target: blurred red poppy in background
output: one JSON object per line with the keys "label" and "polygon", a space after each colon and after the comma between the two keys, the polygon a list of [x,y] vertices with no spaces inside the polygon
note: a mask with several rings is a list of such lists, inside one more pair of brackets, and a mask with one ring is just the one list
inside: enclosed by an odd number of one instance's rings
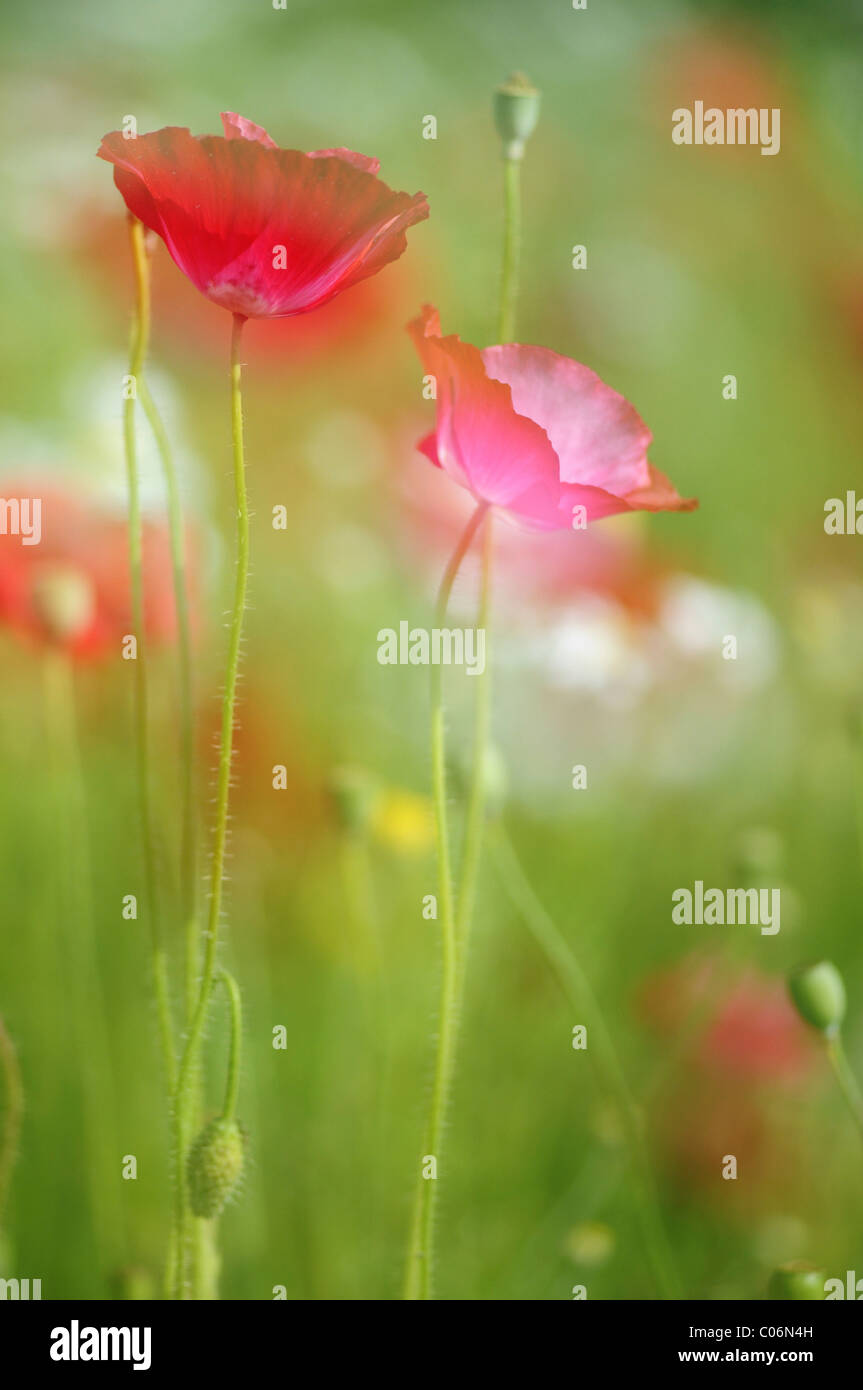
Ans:
{"label": "blurred red poppy in background", "polygon": [[119,130],[106,135],[97,154],[115,166],[114,180],[131,213],[163,239],[174,261],[203,294],[220,306],[243,317],[270,318],[309,312],[399,257],[405,249],[407,227],[429,216],[425,195],[395,193],[377,177],[378,161],[343,149],[306,153],[278,148],[263,129],[230,112],[222,115],[225,136],[193,137],[187,128],[170,127],[128,139]]}
{"label": "blurred red poppy in background", "polygon": [[767,1190],[775,1201],[783,1187],[796,1181],[796,1166],[787,1162],[788,1145],[793,1141],[794,1108],[789,1112],[789,1098],[811,1073],[819,1051],[789,1001],[784,981],[751,968],[732,965],[714,956],[692,954],[674,967],[652,974],[639,991],[638,1010],[645,1024],[665,1038],[675,1062],[665,1080],[663,1099],[654,1105],[661,1145],[676,1180],[719,1202],[724,1185],[717,1180],[724,1155],[733,1155],[747,1179],[737,1190],[734,1208],[740,1216],[759,1207]]}
{"label": "blurred red poppy in background", "polygon": [[[74,499],[52,485],[44,490],[31,484],[22,488],[5,485],[2,499],[31,499],[31,510],[38,503],[41,535],[37,544],[28,544],[8,526],[0,536],[0,623],[36,645],[56,647],[79,659],[120,656],[122,640],[133,631],[129,577],[127,524],[113,513]],[[168,528],[149,522],[143,525],[145,627],[148,637],[157,641],[169,640],[175,632],[175,613]]]}
{"label": "blurred red poppy in background", "polygon": [[746,1083],[797,1079],[812,1067],[816,1053],[812,1040],[790,1002],[784,980],[768,976],[752,968],[731,970],[713,957],[690,956],[677,965],[649,977],[639,993],[639,1014],[656,1032],[684,1040],[686,1063],[699,1070],[708,1069],[735,1077]]}

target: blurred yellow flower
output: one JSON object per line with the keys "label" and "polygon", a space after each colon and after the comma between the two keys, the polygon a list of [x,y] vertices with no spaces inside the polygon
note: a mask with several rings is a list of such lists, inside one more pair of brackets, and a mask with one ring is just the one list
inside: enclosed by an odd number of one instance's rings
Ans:
{"label": "blurred yellow flower", "polygon": [[380,845],[403,854],[416,854],[426,851],[434,844],[434,828],[431,801],[427,798],[398,788],[386,788],[381,790],[371,811],[370,824],[372,836]]}

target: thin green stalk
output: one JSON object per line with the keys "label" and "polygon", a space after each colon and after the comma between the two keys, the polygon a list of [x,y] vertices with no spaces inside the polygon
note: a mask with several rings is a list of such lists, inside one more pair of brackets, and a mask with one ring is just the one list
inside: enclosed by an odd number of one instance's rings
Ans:
{"label": "thin green stalk", "polygon": [[[181,835],[180,858],[181,909],[185,932],[185,954],[184,971],[186,1027],[191,1024],[196,1002],[200,966],[197,903],[197,844],[195,802],[194,712],[190,623],[187,580],[185,531],[179,485],[168,434],[143,375],[139,382],[138,395],[152,431],[160,457],[167,496],[174,595],[178,634],[178,677],[180,701],[181,801]],[[199,1222],[194,1237],[192,1255],[194,1271],[210,1267],[211,1261],[204,1247],[212,1236],[207,1223]],[[190,1140],[202,1113],[201,1079],[199,1074],[192,1077],[187,1121]],[[175,1231],[175,1241],[182,1239]]]}
{"label": "thin green stalk", "polygon": [[169,1090],[174,1086],[175,1060],[166,953],[162,937],[157,886],[157,873],[149,779],[148,685],[143,593],[142,534],[135,426],[135,399],[140,387],[149,338],[150,306],[149,276],[142,224],[130,216],[129,229],[136,288],[136,309],[130,354],[129,372],[134,390],[126,393],[123,412],[123,426],[128,489],[129,531],[129,552],[133,621],[136,639],[134,690],[134,715],[140,826],[144,864],[147,910],[150,926],[152,969],[164,1073]]}
{"label": "thin green stalk", "polygon": [[22,1122],[24,1097],[20,1069],[15,1046],[3,1020],[0,1015],[0,1073],[3,1079],[3,1123],[0,1129],[0,1233],[3,1228],[3,1220],[18,1151]]}
{"label": "thin green stalk", "polygon": [[[190,1085],[198,1063],[215,971],[222,903],[238,675],[249,568],[249,516],[245,477],[240,349],[244,316],[234,315],[232,330],[230,365],[232,436],[237,525],[237,562],[233,611],[231,621],[225,682],[222,703],[221,737],[218,770],[214,840],[211,869],[209,910],[204,944],[202,978],[177,1077],[175,1100],[176,1145],[178,1149],[181,1175],[177,1209],[180,1231],[188,1230],[188,1206],[185,1189],[185,1167],[189,1140],[187,1118]],[[186,1250],[183,1244],[175,1273],[173,1297],[183,1298],[186,1285]]]}
{"label": "thin green stalk", "polygon": [[[441,920],[442,966],[436,1058],[424,1143],[424,1153],[417,1179],[404,1291],[405,1299],[426,1300],[432,1297],[434,1266],[434,1221],[438,1177],[424,1177],[423,1168],[426,1159],[433,1159],[437,1168],[441,1161],[443,1125],[453,1074],[457,1025],[458,959],[451,873],[446,781],[445,732],[441,665],[431,664],[431,749],[433,796],[438,874],[438,906]],[[438,595],[435,625],[445,627],[448,604],[456,575],[489,506],[481,501],[472,515],[448,563]]]}
{"label": "thin green stalk", "polygon": [[[181,801],[181,830],[180,863],[181,908],[185,934],[184,984],[186,1026],[191,1024],[197,997],[199,973],[199,924],[197,912],[197,844],[195,802],[194,708],[190,624],[187,578],[185,529],[177,473],[167,432],[144,375],[138,380],[138,395],[152,432],[160,458],[166,491],[169,523],[173,585],[178,634],[178,677],[180,703]],[[193,1077],[190,1089],[196,1093],[190,1100],[188,1119],[190,1138],[202,1110],[200,1076]],[[210,1238],[207,1223],[199,1223],[192,1257],[198,1266],[209,1264],[206,1253],[200,1247]],[[149,262],[148,258],[142,269],[149,279]],[[139,313],[147,307],[139,305]]]}
{"label": "thin green stalk", "polygon": [[488,738],[490,721],[490,692],[491,662],[489,625],[493,544],[493,513],[488,511],[483,534],[480,599],[476,627],[485,633],[485,664],[482,673],[476,677],[476,689],[471,781],[465,825],[456,913],[456,932],[460,964],[460,997],[463,989],[470,929],[472,919],[483,836],[487,785]]}
{"label": "thin green stalk", "polygon": [[187,580],[185,530],[178,479],[168,435],[144,376],[138,381],[138,395],[155,439],[161,462],[167,497],[174,595],[178,632],[181,763],[181,888],[183,917],[186,933],[185,988],[187,1022],[191,1020],[197,995],[198,973],[198,925],[196,911],[196,829],[194,783],[194,717],[190,623]]}
{"label": "thin green stalk", "polygon": [[221,1117],[223,1121],[230,1122],[235,1118],[236,1106],[239,1091],[242,1036],[242,1009],[240,992],[234,977],[222,968],[218,973],[217,979],[224,985],[228,997],[230,1017],[230,1034],[229,1055],[225,1094]]}
{"label": "thin green stalk", "polygon": [[826,1045],[829,1059],[845,1101],[858,1129],[863,1137],[863,1095],[852,1069],[839,1033],[828,1039]]}
{"label": "thin green stalk", "polygon": [[614,1095],[624,1124],[635,1169],[639,1214],[644,1242],[663,1298],[680,1299],[681,1293],[673,1256],[663,1224],[650,1163],[642,1116],[630,1090],[591,986],[572,949],[535,893],[502,826],[498,825],[491,840],[493,855],[501,882],[516,909],[545,956],[572,1007],[587,1023],[590,1049],[603,1082]]}
{"label": "thin green stalk", "polygon": [[505,210],[502,273],[497,342],[501,344],[512,341],[515,329],[515,318],[518,288],[518,272],[521,242],[521,218],[520,159],[504,157],[504,194]]}

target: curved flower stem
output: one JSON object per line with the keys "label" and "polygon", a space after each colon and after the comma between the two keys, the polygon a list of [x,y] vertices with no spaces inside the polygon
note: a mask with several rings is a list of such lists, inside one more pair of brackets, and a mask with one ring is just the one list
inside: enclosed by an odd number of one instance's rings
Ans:
{"label": "curved flower stem", "polygon": [[134,709],[139,809],[148,914],[150,923],[152,967],[164,1073],[169,1090],[174,1085],[175,1061],[166,954],[160,924],[155,851],[149,781],[148,691],[142,569],[142,537],[135,427],[135,397],[139,389],[148,346],[150,309],[149,277],[142,224],[130,216],[129,231],[136,285],[136,312],[132,335],[129,372],[136,393],[127,392],[122,413],[128,489],[129,531],[129,552],[133,621],[136,638]]}
{"label": "curved flower stem", "polygon": [[138,381],[138,395],[155,440],[161,461],[167,496],[174,593],[178,632],[181,743],[181,883],[183,914],[186,931],[185,990],[187,1021],[191,1020],[197,994],[198,972],[198,926],[196,914],[196,831],[194,800],[194,729],[191,645],[186,565],[185,532],[178,479],[168,436],[144,376]]}
{"label": "curved flower stem", "polygon": [[682,1297],[673,1256],[663,1224],[650,1163],[642,1116],[630,1090],[591,986],[573,951],[536,895],[502,826],[498,824],[490,840],[499,878],[511,901],[541,949],[572,1006],[587,1021],[589,1037],[594,1044],[592,1051],[603,1082],[614,1095],[625,1129],[635,1169],[639,1215],[645,1246],[663,1298],[673,1300]]}
{"label": "curved flower stem", "polygon": [[3,1078],[4,1108],[3,1124],[0,1130],[0,1233],[11,1184],[14,1167],[17,1156],[22,1122],[24,1094],[16,1050],[2,1017],[0,1017],[0,1074]]}
{"label": "curved flower stem", "polygon": [[[403,1297],[414,1301],[431,1299],[434,1268],[434,1214],[437,1197],[437,1177],[423,1176],[424,1160],[433,1158],[436,1166],[440,1163],[444,1120],[454,1066],[457,1021],[456,1010],[458,991],[458,957],[452,888],[446,782],[445,733],[441,665],[431,664],[431,758],[438,875],[438,893],[442,941],[442,966],[436,1058],[429,1110],[424,1135],[424,1151],[417,1180]],[[451,592],[459,568],[488,509],[488,503],[480,502],[469,520],[447,566],[438,594],[435,625],[444,627]]]}
{"label": "curved flower stem", "polygon": [[237,983],[231,974],[222,968],[218,973],[217,980],[223,984],[228,996],[230,1015],[230,1045],[225,1094],[221,1117],[225,1122],[234,1120],[239,1087],[242,1038],[242,1009],[240,992]]}
{"label": "curved flower stem", "polygon": [[[186,571],[185,532],[177,474],[167,433],[143,374],[138,383],[138,395],[155,440],[161,462],[167,497],[174,593],[178,632],[181,766],[181,837],[180,860],[181,902],[185,934],[185,1010],[187,1027],[191,1024],[196,1002],[199,973],[199,925],[197,913],[196,852],[196,824],[194,798],[194,718],[190,626]],[[200,1222],[196,1229],[193,1255],[196,1269],[207,1264],[206,1252],[202,1248],[211,1235],[209,1224]],[[190,1087],[188,1120],[191,1134],[201,1109],[200,1076],[193,1076]],[[148,260],[144,266],[149,275]]]}
{"label": "curved flower stem", "polygon": [[852,1069],[839,1033],[827,1040],[827,1051],[830,1062],[849,1110],[862,1136],[863,1136],[863,1095]]}
{"label": "curved flower stem", "polygon": [[488,511],[484,527],[481,567],[481,587],[476,629],[485,633],[485,662],[483,672],[474,678],[477,682],[472,759],[472,771],[464,835],[456,914],[456,936],[460,961],[459,1010],[463,991],[467,950],[475,897],[477,877],[483,836],[487,782],[486,771],[490,717],[490,676],[491,672],[489,626],[493,540],[493,513]]}
{"label": "curved flower stem", "polygon": [[497,342],[501,344],[510,342],[514,336],[519,262],[521,239],[521,215],[520,160],[504,157],[504,189],[505,211],[502,273]]}
{"label": "curved flower stem", "polygon": [[[189,1089],[199,1058],[215,970],[222,902],[237,690],[243,625],[249,573],[249,516],[245,477],[240,347],[245,317],[234,314],[232,331],[230,364],[232,433],[237,525],[237,566],[222,709],[221,735],[217,782],[216,813],[211,871],[209,909],[203,956],[203,970],[197,1001],[188,1032],[177,1077],[175,1100],[176,1143],[179,1155],[181,1177],[177,1211],[180,1231],[188,1231],[188,1208],[185,1189],[185,1162],[189,1139],[187,1117]],[[174,1298],[183,1298],[186,1279],[186,1247],[183,1239],[174,1279]]]}

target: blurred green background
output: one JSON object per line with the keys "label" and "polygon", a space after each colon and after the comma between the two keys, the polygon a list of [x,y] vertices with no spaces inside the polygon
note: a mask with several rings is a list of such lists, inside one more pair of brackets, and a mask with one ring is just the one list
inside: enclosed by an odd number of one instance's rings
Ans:
{"label": "blurred green background", "polygon": [[[848,1052],[863,1070],[861,867],[856,815],[863,639],[859,540],[823,534],[824,503],[858,484],[863,403],[863,19],[841,4],[607,3],[577,13],[563,0],[327,1],[168,0],[70,5],[50,2],[3,13],[2,294],[8,326],[0,344],[2,488],[53,485],[121,507],[125,495],[119,409],[132,295],[121,201],[95,149],[131,113],[142,131],[173,124],[216,133],[221,110],[237,110],[297,149],[345,145],[379,157],[391,187],[428,194],[432,218],[411,231],[403,260],[315,316],[247,329],[245,389],[253,521],[252,607],[247,621],[225,954],[243,989],[246,1039],[240,1114],[249,1133],[248,1176],[222,1222],[225,1298],[397,1298],[429,1071],[439,966],[438,928],[420,913],[435,876],[428,822],[427,672],[377,665],[377,631],[406,619],[426,626],[462,499],[413,447],[432,422],[404,322],[428,299],[448,330],[483,345],[494,335],[502,221],[499,154],[489,112],[492,87],[518,67],[543,91],[543,115],[524,166],[524,233],[518,337],[583,360],[634,403],[654,433],[652,460],[701,506],[695,515],[625,518],[593,528],[583,560],[564,552],[579,536],[500,545],[495,603],[494,735],[510,781],[503,819],[531,882],[586,968],[647,1123],[665,1217],[686,1294],[709,1299],[761,1296],[773,1264],[804,1256],[838,1277],[863,1266],[861,1146],[820,1053],[785,1006],[782,975],[802,958],[832,957],[849,985]],[[158,1281],[166,1241],[168,1145],[148,978],[146,924],[122,920],[123,894],[141,891],[128,671],[118,658],[78,663],[72,677],[87,803],[82,811],[43,652],[1,633],[0,1012],[20,1057],[26,1111],[5,1230],[5,1273],[43,1280],[43,1298],[111,1296],[132,1268]],[[571,1049],[572,1011],[489,863],[484,864],[440,1210],[438,1295],[458,1299],[566,1299],[577,1283],[593,1298],[655,1298],[618,1121],[586,1055]],[[233,548],[227,384],[228,319],[184,281],[157,247],[151,385],[171,427],[194,546],[200,807],[208,816]],[[154,652],[152,690],[161,863],[168,928],[181,955],[176,876],[179,777],[174,650]],[[782,931],[673,925],[671,892],[694,883],[782,885]],[[782,108],[782,151],[674,146],[670,111],[693,103]],[[346,764],[375,781],[374,813],[360,834],[344,827],[331,783]],[[470,734],[469,682],[454,672],[448,683],[454,786]],[[226,1039],[220,1002],[210,1034],[209,1108],[218,1107]],[[140,424],[148,516],[164,508],[158,462]],[[455,604],[469,622],[476,589],[468,567]],[[738,1156],[738,1181],[721,1180],[722,1155]],[[588,766],[588,790],[571,789],[572,765]],[[138,1157],[138,1181],[121,1181],[125,1154]],[[722,660],[724,635],[738,636],[738,660]],[[588,269],[572,270],[572,246],[584,244]],[[276,505],[288,507],[287,531],[269,523]],[[272,789],[275,764],[288,768],[287,790]],[[738,399],[722,399],[726,374],[737,376]]]}

